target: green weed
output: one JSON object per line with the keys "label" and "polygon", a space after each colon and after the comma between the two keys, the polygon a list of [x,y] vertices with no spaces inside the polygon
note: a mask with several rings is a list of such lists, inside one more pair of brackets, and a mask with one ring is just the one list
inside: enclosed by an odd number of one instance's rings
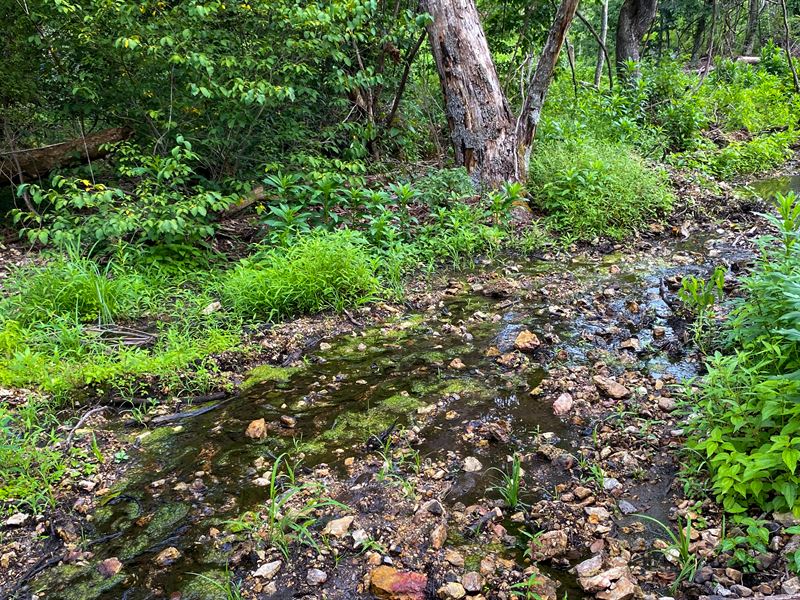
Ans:
{"label": "green weed", "polygon": [[545,223],[563,234],[579,239],[591,239],[597,236],[620,238],[627,232],[659,216],[669,209],[674,199],[669,187],[665,173],[648,165],[624,146],[595,142],[542,143],[538,145],[531,162],[530,177],[536,185],[531,188],[533,203],[547,214]]}
{"label": "green weed", "polygon": [[317,234],[304,238],[284,251],[269,250],[246,261],[224,276],[220,285],[220,293],[224,304],[242,316],[271,320],[330,309],[340,310],[368,302],[377,297],[380,287],[374,263],[365,247],[366,243],[362,237],[348,230],[327,234]]}

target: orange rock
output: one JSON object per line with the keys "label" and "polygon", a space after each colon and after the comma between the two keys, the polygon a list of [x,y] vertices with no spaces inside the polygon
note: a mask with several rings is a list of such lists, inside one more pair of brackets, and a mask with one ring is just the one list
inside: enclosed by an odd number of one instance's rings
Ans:
{"label": "orange rock", "polygon": [[261,418],[262,419],[253,420],[248,426],[245,432],[246,436],[252,439],[263,439],[267,433],[267,429],[265,419]]}
{"label": "orange rock", "polygon": [[382,600],[424,600],[428,581],[426,575],[410,571],[399,571],[392,567],[386,566],[380,566],[371,572],[370,583],[370,592]]}
{"label": "orange rock", "polygon": [[514,343],[514,347],[519,350],[525,352],[531,352],[537,349],[541,344],[539,338],[533,333],[528,330],[522,330],[517,336]]}

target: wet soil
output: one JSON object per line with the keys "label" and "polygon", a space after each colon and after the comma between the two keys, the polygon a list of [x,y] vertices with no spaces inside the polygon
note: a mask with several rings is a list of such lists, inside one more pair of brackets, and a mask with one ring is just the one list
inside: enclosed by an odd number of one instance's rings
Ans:
{"label": "wet soil", "polygon": [[[644,592],[662,595],[675,577],[675,568],[652,552],[662,532],[630,513],[643,514],[665,521],[701,511],[712,526],[717,512],[713,502],[688,502],[678,479],[683,432],[679,389],[702,369],[676,295],[684,275],[704,276],[721,264],[734,276],[747,269],[761,225],[753,214],[742,213],[734,221],[678,221],[674,228],[626,245],[530,259],[507,257],[455,276],[413,311],[384,310],[382,324],[330,327],[322,334],[264,348],[276,366],[255,369],[235,396],[153,417],[145,429],[99,418],[89,423],[124,443],[129,457],[126,475],[111,487],[98,488],[77,513],[51,526],[60,540],[58,551],[15,591],[15,598],[68,599],[230,598],[230,582],[236,582],[245,598],[370,598],[370,575],[380,564],[425,575],[428,597],[469,573],[479,573],[485,598],[506,598],[533,573],[539,577],[541,597],[579,598],[585,595],[569,568],[597,552],[626,560]],[[282,553],[266,516],[276,499],[286,500],[285,515],[317,503],[302,519],[309,536],[288,528],[292,544]],[[524,474],[519,507],[504,502],[496,487],[514,455],[520,457]],[[555,533],[565,536],[566,545],[551,555],[530,540]],[[326,524],[347,514],[354,519],[342,536],[326,532]],[[271,466],[286,460],[297,467],[289,477],[286,468],[271,490]],[[711,527],[697,542],[698,553],[715,549]],[[522,332],[534,333],[538,344],[520,344]],[[278,563],[277,573],[257,575],[261,566]],[[275,333],[290,339],[292,324]],[[570,408],[553,408],[568,395]],[[625,391],[609,393],[608,381]],[[250,427],[263,418],[258,436]]]}

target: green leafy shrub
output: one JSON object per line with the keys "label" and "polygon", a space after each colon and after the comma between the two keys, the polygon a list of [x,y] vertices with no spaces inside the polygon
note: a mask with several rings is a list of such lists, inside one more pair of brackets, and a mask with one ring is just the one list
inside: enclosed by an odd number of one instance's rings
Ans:
{"label": "green leafy shrub", "polygon": [[[708,97],[708,101],[713,107],[715,120],[727,131],[742,130],[755,134],[773,129],[791,127],[797,125],[797,116],[791,100],[791,92],[782,78],[769,72],[763,68],[755,68],[748,64],[726,60],[717,62],[715,71],[709,76],[711,85],[703,93]],[[780,61],[785,62],[783,56]]]}
{"label": "green leafy shrub", "polygon": [[208,182],[196,183],[199,178],[191,165],[199,158],[192,150],[190,143],[179,136],[175,147],[165,156],[144,154],[132,144],[121,144],[118,150],[119,161],[118,174],[135,183],[133,190],[55,176],[49,188],[33,185],[21,185],[18,193],[29,193],[38,213],[15,211],[14,220],[23,224],[21,231],[31,242],[52,243],[59,247],[73,246],[81,242],[90,244],[97,252],[122,241],[141,246],[171,246],[180,251],[201,245],[216,232],[213,219],[233,202],[234,197],[224,195]]}
{"label": "green leafy shrub", "polygon": [[720,178],[727,178],[739,175],[750,175],[776,167],[784,163],[792,154],[791,148],[800,136],[795,130],[791,130],[766,134],[744,141],[734,141],[720,149],[709,143],[706,148],[697,150],[695,152],[671,157],[670,161],[674,164],[696,168]]}
{"label": "green leafy shrub", "polygon": [[338,310],[369,301],[377,295],[380,288],[373,259],[369,255],[364,237],[349,231],[339,231],[334,233],[311,234],[284,250],[270,250],[245,261],[222,278],[220,289],[223,303],[242,315],[270,320],[332,308]]}
{"label": "green leafy shrub", "polygon": [[766,238],[764,253],[759,265],[744,282],[745,297],[735,305],[726,332],[727,345],[724,352],[718,352],[708,361],[708,374],[703,378],[698,391],[688,397],[697,413],[691,424],[693,435],[688,445],[703,461],[708,470],[712,489],[727,512],[738,514],[755,507],[765,511],[791,511],[800,516],[800,473],[797,468],[800,457],[800,360],[800,255],[796,244],[800,227],[800,205],[793,193],[776,199],[779,216],[770,218],[779,236]]}
{"label": "green leafy shrub", "polygon": [[430,206],[440,206],[448,204],[455,200],[460,200],[475,195],[474,185],[465,168],[459,168],[430,170],[423,176],[414,181],[414,187],[422,199]]}
{"label": "green leafy shrub", "polygon": [[620,238],[627,232],[666,211],[672,204],[673,196],[669,189],[666,173],[649,166],[625,146],[586,141],[582,142],[541,144],[537,146],[530,167],[530,190],[534,203],[547,214],[547,224],[559,231],[575,238],[590,239],[599,235]]}

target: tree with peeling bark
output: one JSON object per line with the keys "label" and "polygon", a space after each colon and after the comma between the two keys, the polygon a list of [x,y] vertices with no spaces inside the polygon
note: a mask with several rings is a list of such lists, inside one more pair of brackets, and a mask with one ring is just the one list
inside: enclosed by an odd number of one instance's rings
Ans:
{"label": "tree with peeling bark", "polygon": [[493,189],[508,181],[525,181],[531,148],[547,92],[568,30],[578,8],[578,0],[563,0],[558,9],[532,77],[527,83],[523,105],[519,114],[515,115],[502,88],[474,0],[422,0],[422,9],[433,17],[428,26],[429,40],[441,83],[449,129],[457,163],[464,166],[479,185]]}

